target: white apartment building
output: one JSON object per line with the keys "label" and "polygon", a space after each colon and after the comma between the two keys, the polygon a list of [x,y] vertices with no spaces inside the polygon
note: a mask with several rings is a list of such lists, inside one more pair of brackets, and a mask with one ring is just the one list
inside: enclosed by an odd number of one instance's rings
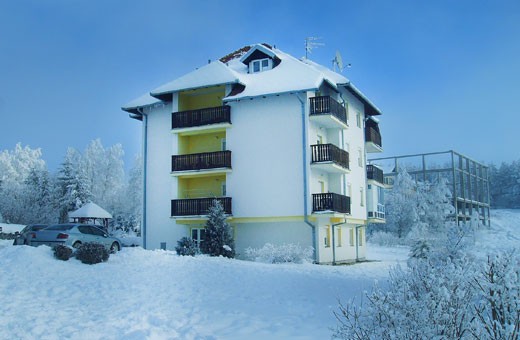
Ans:
{"label": "white apartment building", "polygon": [[237,256],[243,256],[247,247],[259,248],[268,243],[280,245],[290,243],[314,247],[316,262],[326,264],[356,261],[366,258],[365,228],[368,222],[384,222],[383,183],[381,170],[374,166],[366,166],[366,152],[381,152],[381,139],[377,117],[382,112],[345,77],[307,59],[298,59],[266,44],[247,46],[176,79],[125,105],[122,109],[143,123],[144,199],[142,230],[144,247],[148,249],[173,249],[181,237],[190,236],[199,243],[203,241],[207,209],[215,198],[223,204],[234,232]]}

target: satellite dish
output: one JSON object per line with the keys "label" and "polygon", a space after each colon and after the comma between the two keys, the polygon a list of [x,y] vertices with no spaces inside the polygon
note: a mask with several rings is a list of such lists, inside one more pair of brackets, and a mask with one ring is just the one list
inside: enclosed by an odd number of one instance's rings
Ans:
{"label": "satellite dish", "polygon": [[341,73],[343,70],[343,62],[342,57],[339,51],[336,51],[335,60],[336,64],[337,64],[340,71]]}

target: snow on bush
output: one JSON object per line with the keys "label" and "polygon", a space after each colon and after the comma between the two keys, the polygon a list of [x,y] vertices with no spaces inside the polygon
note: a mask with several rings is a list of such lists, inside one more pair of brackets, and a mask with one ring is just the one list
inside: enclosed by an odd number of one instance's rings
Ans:
{"label": "snow on bush", "polygon": [[188,237],[184,237],[177,241],[177,245],[175,249],[178,255],[183,256],[195,256],[198,252],[198,248],[196,242],[192,239]]}
{"label": "snow on bush", "polygon": [[55,247],[54,248],[54,257],[60,260],[64,261],[68,261],[72,255],[73,251],[71,248],[64,245],[59,245]]}
{"label": "snow on bush", "polygon": [[388,283],[384,289],[375,285],[370,292],[366,293],[359,304],[354,299],[345,304],[340,303],[339,310],[335,314],[339,323],[333,336],[344,339],[518,339],[520,332],[520,258],[513,250],[489,257],[487,262],[471,255],[472,228],[469,224],[449,228],[445,235],[436,240],[418,240],[411,248],[410,257],[406,268],[396,267],[391,270]]}
{"label": "snow on bush", "polygon": [[109,252],[107,248],[101,244],[95,243],[83,243],[77,250],[75,255],[78,260],[85,264],[95,264],[108,261],[109,256]]}
{"label": "snow on bush", "polygon": [[246,257],[256,262],[273,263],[299,263],[312,262],[313,254],[313,247],[302,247],[298,244],[289,244],[275,245],[268,243],[261,248],[246,248],[245,253]]}
{"label": "snow on bush", "polygon": [[404,245],[405,242],[401,239],[394,233],[382,231],[375,231],[377,232],[373,232],[370,236],[366,235],[368,236],[368,241],[374,244],[376,244],[382,246],[389,246]]}

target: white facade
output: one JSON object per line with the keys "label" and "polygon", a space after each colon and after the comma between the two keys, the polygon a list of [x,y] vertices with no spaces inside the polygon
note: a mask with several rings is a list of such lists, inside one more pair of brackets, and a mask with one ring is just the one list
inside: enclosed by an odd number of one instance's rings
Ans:
{"label": "white facade", "polygon": [[[229,222],[234,229],[236,252],[240,258],[248,247],[260,248],[266,243],[279,244],[292,243],[315,247],[317,263],[338,263],[365,259],[365,228],[367,221],[367,206],[375,203],[367,200],[365,121],[369,114],[380,114],[379,110],[344,77],[307,60],[300,61],[278,50],[262,45],[255,45],[240,59],[213,62],[221,64],[200,69],[161,87],[154,94],[159,100],[142,98],[122,108],[132,113],[133,117],[143,120],[146,175],[144,218],[145,247],[173,249],[180,238],[192,235],[193,229],[205,227],[205,213],[199,209],[211,198],[220,197],[229,204]],[[250,75],[250,62],[270,59],[269,68]],[[204,116],[212,118],[211,122],[192,122]],[[172,126],[172,118],[187,118]],[[212,82],[212,71],[220,82]]]}

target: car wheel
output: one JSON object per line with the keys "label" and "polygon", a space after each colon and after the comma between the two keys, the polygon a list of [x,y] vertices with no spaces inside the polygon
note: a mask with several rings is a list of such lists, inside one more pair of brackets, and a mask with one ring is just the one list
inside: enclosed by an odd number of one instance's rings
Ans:
{"label": "car wheel", "polygon": [[81,242],[77,241],[79,242],[75,242],[73,245],[73,248],[77,249],[81,246]]}
{"label": "car wheel", "polygon": [[118,243],[116,242],[112,243],[112,244],[110,248],[111,253],[117,253],[115,252],[120,251],[120,247]]}

